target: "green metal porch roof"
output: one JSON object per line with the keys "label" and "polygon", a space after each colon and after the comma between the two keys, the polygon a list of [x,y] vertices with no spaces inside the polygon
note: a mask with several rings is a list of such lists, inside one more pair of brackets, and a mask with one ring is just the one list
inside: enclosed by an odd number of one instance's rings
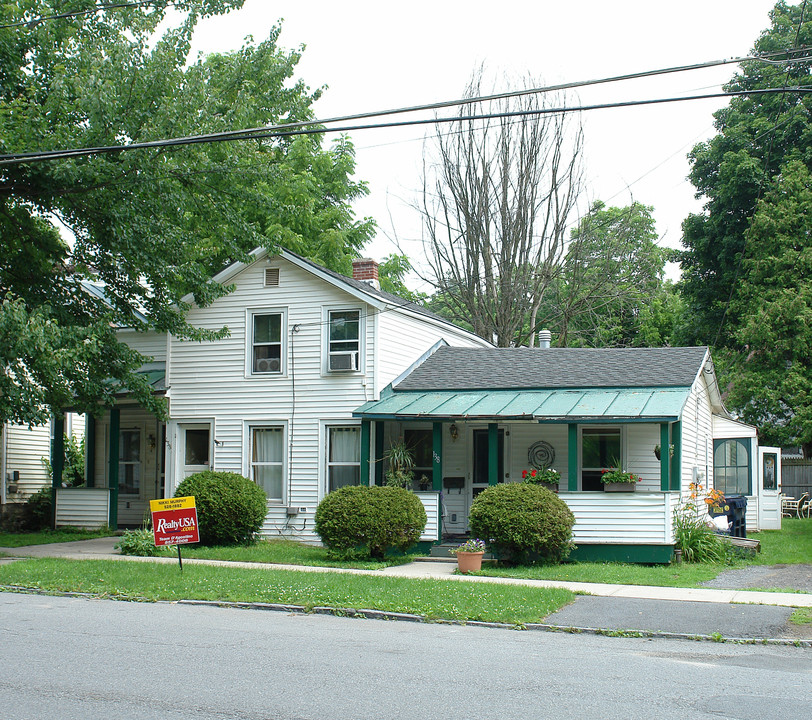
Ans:
{"label": "green metal porch roof", "polygon": [[679,418],[690,393],[690,387],[671,387],[667,388],[612,388],[476,391],[394,391],[376,401],[367,402],[354,412],[353,416],[371,420],[393,419],[458,420],[532,420],[540,422],[575,422],[580,421],[631,422],[674,421]]}

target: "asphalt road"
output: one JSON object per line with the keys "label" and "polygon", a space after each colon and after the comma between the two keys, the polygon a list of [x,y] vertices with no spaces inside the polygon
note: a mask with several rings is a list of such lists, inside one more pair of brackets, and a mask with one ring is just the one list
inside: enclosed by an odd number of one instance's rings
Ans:
{"label": "asphalt road", "polygon": [[358,720],[392,718],[407,720],[511,720],[515,718],[573,718],[687,720],[714,718],[808,720],[812,703],[812,650],[787,646],[756,646],[660,639],[633,639],[342,618],[260,611],[0,593],[0,717],[4,720],[78,719],[243,720]]}

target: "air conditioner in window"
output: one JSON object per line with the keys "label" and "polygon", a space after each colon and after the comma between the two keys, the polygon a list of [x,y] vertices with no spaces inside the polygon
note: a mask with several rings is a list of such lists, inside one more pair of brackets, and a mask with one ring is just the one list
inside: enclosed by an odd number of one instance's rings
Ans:
{"label": "air conditioner in window", "polygon": [[261,358],[256,361],[256,372],[279,372],[281,368],[280,358]]}
{"label": "air conditioner in window", "polygon": [[358,371],[358,352],[337,352],[329,354],[329,369],[332,371]]}

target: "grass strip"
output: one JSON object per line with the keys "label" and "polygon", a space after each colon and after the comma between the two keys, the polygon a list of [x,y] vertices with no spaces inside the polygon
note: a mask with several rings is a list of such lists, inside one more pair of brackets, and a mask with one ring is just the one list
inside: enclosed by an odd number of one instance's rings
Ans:
{"label": "grass strip", "polygon": [[69,542],[111,536],[115,534],[108,529],[102,530],[84,530],[69,528],[61,528],[57,530],[44,530],[36,532],[18,533],[0,532],[0,547],[10,548],[46,544]]}
{"label": "grass strip", "polygon": [[170,601],[182,599],[292,604],[307,607],[324,606],[345,609],[370,609],[420,615],[430,619],[495,622],[518,624],[538,622],[573,600],[573,594],[563,589],[519,587],[426,579],[413,579],[329,573],[187,565],[181,573],[177,565],[96,560],[73,561],[62,559],[43,558],[17,561],[0,567],[0,585],[13,585],[49,591],[86,593],[105,597]]}
{"label": "grass strip", "polygon": [[[403,555],[388,557],[383,561],[367,560],[336,560],[329,557],[327,551],[324,547],[308,545],[292,540],[275,539],[271,540],[261,540],[250,546],[214,547],[182,546],[182,557],[217,560],[322,567],[331,567],[373,570],[409,563],[414,557],[410,555]],[[167,555],[176,554],[176,549],[167,550]]]}

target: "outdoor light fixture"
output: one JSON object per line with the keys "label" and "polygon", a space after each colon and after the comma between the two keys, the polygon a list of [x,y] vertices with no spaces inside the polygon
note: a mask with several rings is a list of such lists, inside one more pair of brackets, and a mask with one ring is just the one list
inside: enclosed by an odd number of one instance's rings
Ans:
{"label": "outdoor light fixture", "polygon": [[458,430],[456,424],[452,423],[449,429],[450,435],[452,441],[456,441],[459,435]]}
{"label": "outdoor light fixture", "polygon": [[150,449],[154,450],[156,447],[156,439],[154,435],[150,434],[148,437],[148,442]]}

